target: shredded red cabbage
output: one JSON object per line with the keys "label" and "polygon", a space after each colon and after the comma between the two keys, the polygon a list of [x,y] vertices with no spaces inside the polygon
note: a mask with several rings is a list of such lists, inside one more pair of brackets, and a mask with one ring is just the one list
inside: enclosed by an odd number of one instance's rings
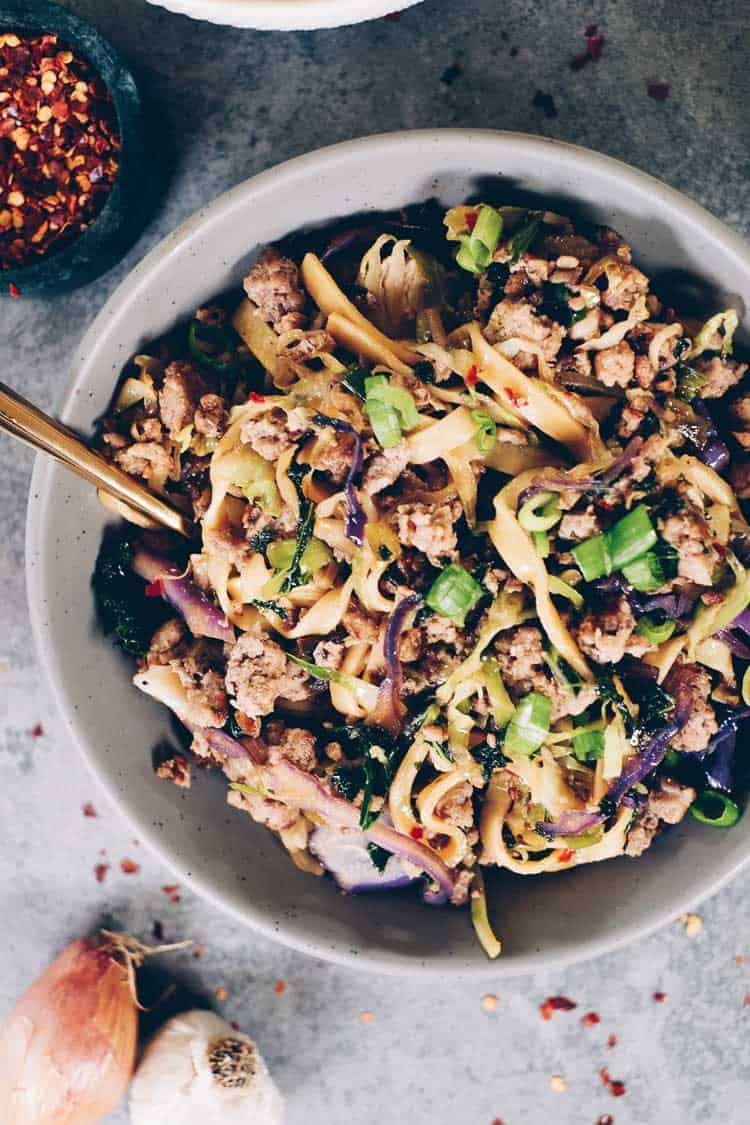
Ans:
{"label": "shredded red cabbage", "polygon": [[182,615],[192,634],[197,637],[207,637],[230,643],[235,641],[235,631],[222,610],[213,604],[202,590],[189,578],[184,576],[180,568],[171,560],[152,551],[141,542],[135,546],[132,563],[132,570],[148,583],[160,583],[160,594]]}
{"label": "shredded red cabbage", "polygon": [[706,432],[706,442],[698,452],[698,458],[711,468],[718,472],[722,472],[728,465],[730,461],[730,452],[728,446],[720,437],[710,412],[702,399],[696,397],[691,404],[693,411],[709,423]]}
{"label": "shredded red cabbage", "polygon": [[316,414],[313,418],[313,422],[318,425],[331,427],[335,431],[352,435],[356,444],[350,468],[345,481],[345,493],[347,501],[347,508],[345,522],[345,535],[358,546],[362,547],[364,540],[364,532],[366,517],[356,493],[355,480],[362,468],[363,454],[363,445],[361,436],[350,424],[343,420],[331,418],[322,414]]}
{"label": "shredded red cabbage", "polygon": [[402,599],[391,614],[387,624],[384,641],[384,651],[386,675],[380,685],[377,702],[372,721],[392,732],[397,732],[401,726],[403,705],[401,701],[402,669],[398,654],[399,641],[408,613],[420,606],[423,598],[419,595],[415,594]]}
{"label": "shredded red cabbage", "polygon": [[619,804],[628,791],[643,780],[659,766],[670,744],[685,724],[689,715],[689,711],[676,717],[674,721],[653,737],[642,751],[631,758],[619,778],[615,779],[604,801]]}
{"label": "shredded red cabbage", "polygon": [[578,810],[573,809],[563,811],[555,822],[541,822],[536,825],[537,831],[548,837],[579,835],[602,823],[605,818],[601,813],[594,812],[587,810]]}
{"label": "shredded red cabbage", "polygon": [[738,637],[729,629],[723,629],[714,634],[715,638],[719,640],[727,646],[733,654],[740,659],[750,661],[750,648],[747,643]]}
{"label": "shredded red cabbage", "polygon": [[599,480],[606,485],[611,485],[624,470],[628,467],[635,457],[640,451],[644,443],[643,437],[637,435],[632,438],[623,451],[608,468],[600,475]]}

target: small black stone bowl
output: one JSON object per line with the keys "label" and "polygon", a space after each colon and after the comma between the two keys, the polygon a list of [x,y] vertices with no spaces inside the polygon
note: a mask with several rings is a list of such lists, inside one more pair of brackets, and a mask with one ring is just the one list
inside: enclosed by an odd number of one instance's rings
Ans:
{"label": "small black stone bowl", "polygon": [[153,194],[149,191],[140,97],[132,75],[111,45],[87,22],[48,0],[0,0],[0,31],[32,34],[51,33],[58,35],[60,43],[87,61],[109,90],[118,119],[121,148],[117,175],[102,209],[82,234],[63,248],[12,270],[0,269],[0,296],[8,296],[12,284],[21,296],[71,289],[92,281],[114,265],[136,239],[146,221],[149,197]]}

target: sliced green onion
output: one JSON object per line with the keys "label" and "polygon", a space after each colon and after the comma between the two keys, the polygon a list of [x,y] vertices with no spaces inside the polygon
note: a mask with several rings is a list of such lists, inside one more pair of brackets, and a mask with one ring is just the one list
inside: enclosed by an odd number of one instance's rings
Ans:
{"label": "sliced green onion", "polygon": [[495,724],[499,729],[503,729],[509,722],[513,716],[515,709],[504,684],[497,660],[492,657],[484,661],[483,668],[484,679]]}
{"label": "sliced green onion", "polygon": [[503,221],[499,212],[489,205],[484,204],[479,210],[477,219],[471,232],[468,237],[469,249],[474,261],[483,269],[487,267],[492,259],[492,255],[498,244],[503,228]]}
{"label": "sliced green onion", "polygon": [[537,216],[533,218],[517,230],[509,240],[508,245],[511,255],[510,264],[515,265],[531,245],[541,225],[541,218]]}
{"label": "sliced green onion", "polygon": [[562,517],[559,494],[554,492],[542,492],[524,503],[518,513],[518,521],[523,528],[528,531],[548,531],[558,523]]}
{"label": "sliced green onion", "polygon": [[471,419],[479,426],[474,438],[477,448],[483,453],[491,451],[495,443],[497,432],[497,425],[493,418],[485,411],[479,409],[471,411]]}
{"label": "sliced green onion", "polygon": [[471,249],[470,238],[467,234],[460,239],[460,245],[456,257],[456,262],[458,266],[467,271],[478,275],[483,272],[484,267],[478,264],[474,258]]}
{"label": "sliced green onion", "polygon": [[584,607],[584,598],[576,589],[560,578],[555,575],[548,575],[548,585],[550,593],[565,597],[578,609]]}
{"label": "sliced green onion", "polygon": [[686,402],[691,402],[696,396],[708,380],[708,374],[699,371],[685,364],[680,364],[677,369],[677,397]]}
{"label": "sliced green onion", "polygon": [[639,592],[649,593],[659,589],[671,578],[676,576],[679,556],[676,550],[667,543],[659,541],[654,549],[649,551],[641,557],[622,567],[622,573],[630,585]]}
{"label": "sliced green onion", "polygon": [[656,622],[651,615],[646,615],[640,618],[636,626],[636,632],[646,638],[650,643],[658,645],[663,643],[671,637],[676,627],[675,621],[671,620],[666,620],[660,623]]}
{"label": "sliced green onion", "polygon": [[550,545],[548,533],[544,531],[533,531],[531,535],[532,542],[537,556],[543,559],[548,557],[550,553]]}
{"label": "sliced green onion", "polygon": [[575,756],[578,760],[585,763],[592,760],[596,760],[602,757],[604,753],[604,732],[600,730],[587,731],[577,735],[573,738],[573,748]]}
{"label": "sliced green onion", "polygon": [[[309,543],[302,554],[300,561],[300,570],[306,575],[311,577],[320,569],[331,561],[333,557],[329,547],[319,539],[312,537]],[[269,543],[267,550],[267,560],[276,572],[286,571],[290,567],[294,557],[296,546],[296,539],[279,540]]]}
{"label": "sliced green onion", "polygon": [[601,534],[582,542],[573,547],[571,552],[585,580],[592,581],[611,574],[613,569],[611,557],[609,551],[609,544],[606,534]]}
{"label": "sliced green onion", "polygon": [[591,581],[611,574],[613,570],[620,569],[646,553],[657,543],[657,536],[645,505],[639,505],[620,520],[607,532],[578,544],[572,549],[572,553],[585,579]]}
{"label": "sliced green onion", "polygon": [[681,765],[681,758],[677,751],[670,748],[666,751],[662,764],[667,770],[673,770]]}
{"label": "sliced green onion", "polygon": [[731,827],[740,819],[740,810],[737,804],[729,797],[721,793],[711,790],[704,790],[690,807],[691,814],[701,822],[714,827]]}
{"label": "sliced green onion", "polygon": [[456,624],[463,627],[467,615],[484,596],[484,591],[480,584],[459,564],[449,564],[433,583],[425,599],[427,605],[436,612],[448,618]]}
{"label": "sliced green onion", "polygon": [[237,359],[236,350],[232,345],[227,333],[220,327],[195,320],[190,325],[188,332],[188,347],[191,354],[198,362],[208,368],[221,374],[228,374],[234,372],[237,367]]}
{"label": "sliced green onion", "polygon": [[592,846],[600,842],[603,836],[604,830],[604,826],[601,823],[587,830],[586,832],[576,835],[557,837],[557,843],[569,849],[578,850]]}
{"label": "sliced green onion", "polygon": [[552,703],[548,697],[537,692],[531,692],[520,701],[506,730],[503,747],[506,752],[530,756],[541,747],[550,730]]}
{"label": "sliced green onion", "polygon": [[607,534],[613,569],[620,569],[649,551],[657,541],[657,535],[649,516],[646,506],[641,504],[636,507],[614,525]]}
{"label": "sliced green onion", "polygon": [[382,448],[392,448],[401,443],[403,433],[412,429],[417,425],[419,420],[415,402],[412,395],[403,388],[391,385],[383,374],[365,377],[364,383],[366,396],[365,401],[365,408],[375,436]]}

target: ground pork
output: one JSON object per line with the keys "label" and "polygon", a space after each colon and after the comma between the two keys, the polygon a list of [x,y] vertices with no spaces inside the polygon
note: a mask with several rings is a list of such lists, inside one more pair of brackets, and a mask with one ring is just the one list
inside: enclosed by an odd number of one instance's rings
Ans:
{"label": "ground pork", "polygon": [[650,436],[645,442],[626,468],[617,479],[613,487],[613,491],[622,498],[629,498],[633,490],[633,485],[645,481],[667,454],[669,450],[669,439],[657,433]]}
{"label": "ground pork", "polygon": [[362,479],[362,488],[364,492],[372,496],[380,492],[394,484],[408,464],[409,452],[406,443],[402,442],[398,445],[378,452],[367,462]]}
{"label": "ground pork", "polygon": [[638,812],[634,822],[628,833],[625,854],[632,857],[640,856],[650,845],[662,823],[675,824],[681,821],[696,796],[696,792],[692,787],[683,785],[667,777],[661,777],[658,783],[658,787],[650,793],[647,800]]}
{"label": "ground pork", "polygon": [[560,539],[578,542],[588,539],[598,534],[602,529],[596,511],[590,503],[584,511],[569,512],[564,515],[557,529],[557,534]]}
{"label": "ground pork", "polygon": [[625,596],[595,612],[586,614],[573,631],[579,646],[584,653],[599,664],[618,663],[624,656],[626,645],[635,627],[635,619]]}
{"label": "ground pork", "polygon": [[281,257],[273,247],[267,247],[244,280],[244,288],[248,298],[256,304],[262,318],[273,325],[274,329],[280,333],[303,326],[305,319],[303,313],[307,297],[301,284],[298,267],[290,259]]}
{"label": "ground pork", "polygon": [[438,614],[431,614],[422,624],[422,629],[425,641],[427,645],[442,644],[455,644],[458,639],[458,628],[447,618]]}
{"label": "ground pork", "polygon": [[268,760],[272,764],[282,758],[290,761],[299,768],[308,772],[314,769],[317,763],[316,748],[316,739],[311,732],[303,728],[287,727],[285,723],[279,721],[269,724],[267,735],[269,749]]}
{"label": "ground pork", "polygon": [[139,442],[126,448],[118,450],[114,456],[115,463],[129,475],[144,478],[149,486],[156,491],[161,491],[166,480],[174,470],[174,459],[162,445],[154,442]]}
{"label": "ground pork", "polygon": [[190,363],[182,361],[173,361],[166,368],[162,387],[158,393],[159,410],[162,422],[173,438],[182,429],[193,422],[193,417],[200,398],[207,390],[204,380]]}
{"label": "ground pork", "polygon": [[457,874],[452,892],[450,898],[451,904],[455,906],[463,906],[469,901],[470,887],[475,874],[472,871],[463,867]]}
{"label": "ground pork", "polygon": [[524,253],[516,264],[510,266],[511,271],[511,275],[515,272],[524,274],[535,287],[541,287],[543,283],[549,279],[551,264],[546,258],[537,257],[527,252]]}
{"label": "ground pork", "polygon": [[200,397],[199,403],[194,415],[194,424],[197,432],[210,439],[217,440],[221,438],[226,430],[227,424],[227,415],[222,398],[215,394],[206,394]]}
{"label": "ground pork", "polygon": [[155,773],[159,778],[171,781],[180,788],[191,788],[191,775],[189,763],[183,755],[177,754],[159,763],[155,768]]}
{"label": "ground pork", "polygon": [[380,629],[377,619],[368,614],[353,597],[342,618],[342,623],[348,634],[357,641],[372,644],[376,643],[379,635]]}
{"label": "ground pork", "polygon": [[593,702],[595,695],[587,689],[581,690],[576,697],[563,689],[552,676],[546,664],[541,630],[532,626],[524,626],[502,633],[495,641],[498,665],[505,684],[510,694],[517,700],[532,691],[537,691],[547,696],[552,702],[552,722],[566,715],[578,714]]}
{"label": "ground pork", "polygon": [[391,518],[401,544],[413,547],[424,554],[433,565],[441,565],[441,560],[456,557],[457,538],[454,525],[462,513],[460,501],[453,499],[439,506],[418,502],[397,505]]}
{"label": "ground pork", "polygon": [[705,586],[712,586],[714,573],[722,558],[713,541],[708,523],[697,508],[686,502],[685,509],[658,522],[661,536],[679,552],[678,569],[678,576]]}
{"label": "ground pork", "polygon": [[474,817],[472,801],[473,787],[469,781],[463,781],[452,787],[435,807],[435,814],[461,828],[469,828],[473,823]]}
{"label": "ground pork", "polygon": [[730,469],[730,480],[733,488],[738,498],[745,500],[750,499],[750,460],[733,460]]}
{"label": "ground pork", "polygon": [[253,450],[266,460],[275,461],[283,453],[295,445],[305,432],[306,428],[304,421],[292,411],[288,413],[278,407],[274,408],[246,421],[242,424],[240,436],[242,442],[251,446]]}
{"label": "ground pork", "polygon": [[422,653],[422,631],[418,628],[411,628],[403,632],[400,636],[398,650],[398,658],[404,663],[412,663],[418,660]]}
{"label": "ground pork", "polygon": [[714,711],[709,699],[711,688],[711,679],[704,667],[695,664],[685,663],[673,667],[664,681],[664,687],[675,699],[676,715],[688,715],[687,721],[672,743],[673,749],[685,752],[699,752],[706,748],[711,738],[718,731],[718,725]]}
{"label": "ground pork", "polygon": [[552,362],[559,352],[566,329],[545,316],[538,316],[531,304],[526,301],[503,300],[493,310],[485,330],[486,337],[492,344],[514,337],[523,337],[538,343],[547,362]]}
{"label": "ground pork", "polygon": [[206,640],[199,640],[191,644],[185,653],[177,656],[169,661],[169,666],[177,675],[186,691],[186,696],[190,709],[190,718],[198,726],[221,727],[226,723],[228,716],[228,702],[223,675],[216,669],[220,662],[219,647]]}
{"label": "ground pork", "polygon": [[230,652],[226,674],[226,686],[229,693],[234,699],[238,708],[251,717],[266,715],[271,713],[280,694],[288,663],[286,655],[279,645],[267,638],[262,638],[246,632],[237,641]]}
{"label": "ground pork", "polygon": [[279,696],[289,702],[303,702],[312,699],[316,692],[315,682],[302,667],[289,662],[279,687]]}
{"label": "ground pork", "polygon": [[655,402],[654,396],[651,392],[640,387],[633,387],[625,389],[625,397],[626,401],[617,424],[617,432],[619,436],[627,440],[635,434],[646,416],[653,407]]}
{"label": "ground pork", "polygon": [[699,391],[699,396],[704,399],[720,398],[730,388],[737,384],[747,370],[748,365],[726,356],[714,356],[710,358],[699,358],[694,361],[694,367],[706,377],[706,381]]}
{"label": "ground pork", "polygon": [[313,650],[313,657],[314,663],[320,666],[334,670],[340,669],[345,655],[346,650],[344,645],[335,641],[323,640],[318,643]]}
{"label": "ground pork", "polygon": [[639,297],[646,295],[649,283],[648,277],[627,261],[620,260],[615,262],[609,262],[603,276],[606,281],[606,286],[601,292],[601,301],[612,310],[631,310]]}
{"label": "ground pork", "polygon": [[343,433],[327,428],[318,435],[309,457],[309,462],[314,470],[328,473],[332,481],[337,484],[342,484],[346,478],[352,465],[355,448],[355,438],[353,434]]}
{"label": "ground pork", "polygon": [[187,635],[185,627],[180,618],[171,618],[157,629],[152,638],[146,658],[148,665],[157,664],[167,664],[173,659],[184,653],[187,642]]}
{"label": "ground pork", "polygon": [[159,418],[149,417],[135,420],[131,425],[130,429],[130,433],[133,439],[137,442],[152,442],[161,443],[163,439],[163,429]]}
{"label": "ground pork", "polygon": [[594,362],[596,376],[605,386],[610,387],[616,386],[625,387],[633,377],[635,361],[635,354],[625,340],[614,346],[596,352]]}

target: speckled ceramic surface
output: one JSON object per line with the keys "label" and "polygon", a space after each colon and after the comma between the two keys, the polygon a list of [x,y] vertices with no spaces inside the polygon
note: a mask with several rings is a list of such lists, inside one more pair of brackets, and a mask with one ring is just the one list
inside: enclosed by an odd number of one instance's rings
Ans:
{"label": "speckled ceramic surface", "polygon": [[140,98],[133,76],[112,46],[91,24],[49,0],[0,0],[0,29],[33,33],[48,32],[57,34],[61,43],[70,47],[98,73],[111,94],[117,115],[121,145],[119,170],[114,184],[101,211],[82,235],[61,250],[16,269],[0,272],[0,296],[8,296],[10,283],[14,284],[22,296],[74,288],[96,279],[119,260],[141,231],[152,202],[144,141]]}
{"label": "speckled ceramic surface", "polygon": [[[436,911],[398,895],[345,899],[328,883],[297,872],[269,834],[224,804],[222,780],[204,775],[188,794],[154,781],[149,749],[168,732],[167,714],[128,685],[130,667],[95,629],[88,581],[105,517],[90,490],[47,463],[36,465],[30,504],[27,547],[29,596],[37,644],[66,724],[90,765],[145,839],[160,852],[181,880],[249,924],[296,947],[329,959],[390,971],[489,972],[498,977],[586,957],[617,946],[663,923],[728,880],[750,855],[750,821],[745,817],[733,831],[721,834],[692,821],[667,834],[639,863],[619,860],[552,877],[490,879],[492,912],[506,945],[502,960],[490,966],[477,946],[464,911]],[[339,145],[295,160],[244,183],[197,214],[152,251],[108,301],[74,356],[74,382],[63,407],[63,420],[86,431],[105,406],[122,363],[175,320],[240,278],[257,247],[296,227],[367,208],[390,208],[434,194],[453,204],[481,186],[482,178],[500,176],[509,190],[541,194],[559,210],[569,209],[615,226],[634,247],[637,258],[653,275],[696,276],[719,300],[731,293],[742,305],[750,301],[750,252],[739,238],[687,198],[614,160],[563,144],[519,134],[448,130],[396,134]]]}
{"label": "speckled ceramic surface", "polygon": [[173,12],[214,23],[245,28],[287,30],[307,30],[338,27],[377,18],[415,5],[421,0],[148,0]]}

